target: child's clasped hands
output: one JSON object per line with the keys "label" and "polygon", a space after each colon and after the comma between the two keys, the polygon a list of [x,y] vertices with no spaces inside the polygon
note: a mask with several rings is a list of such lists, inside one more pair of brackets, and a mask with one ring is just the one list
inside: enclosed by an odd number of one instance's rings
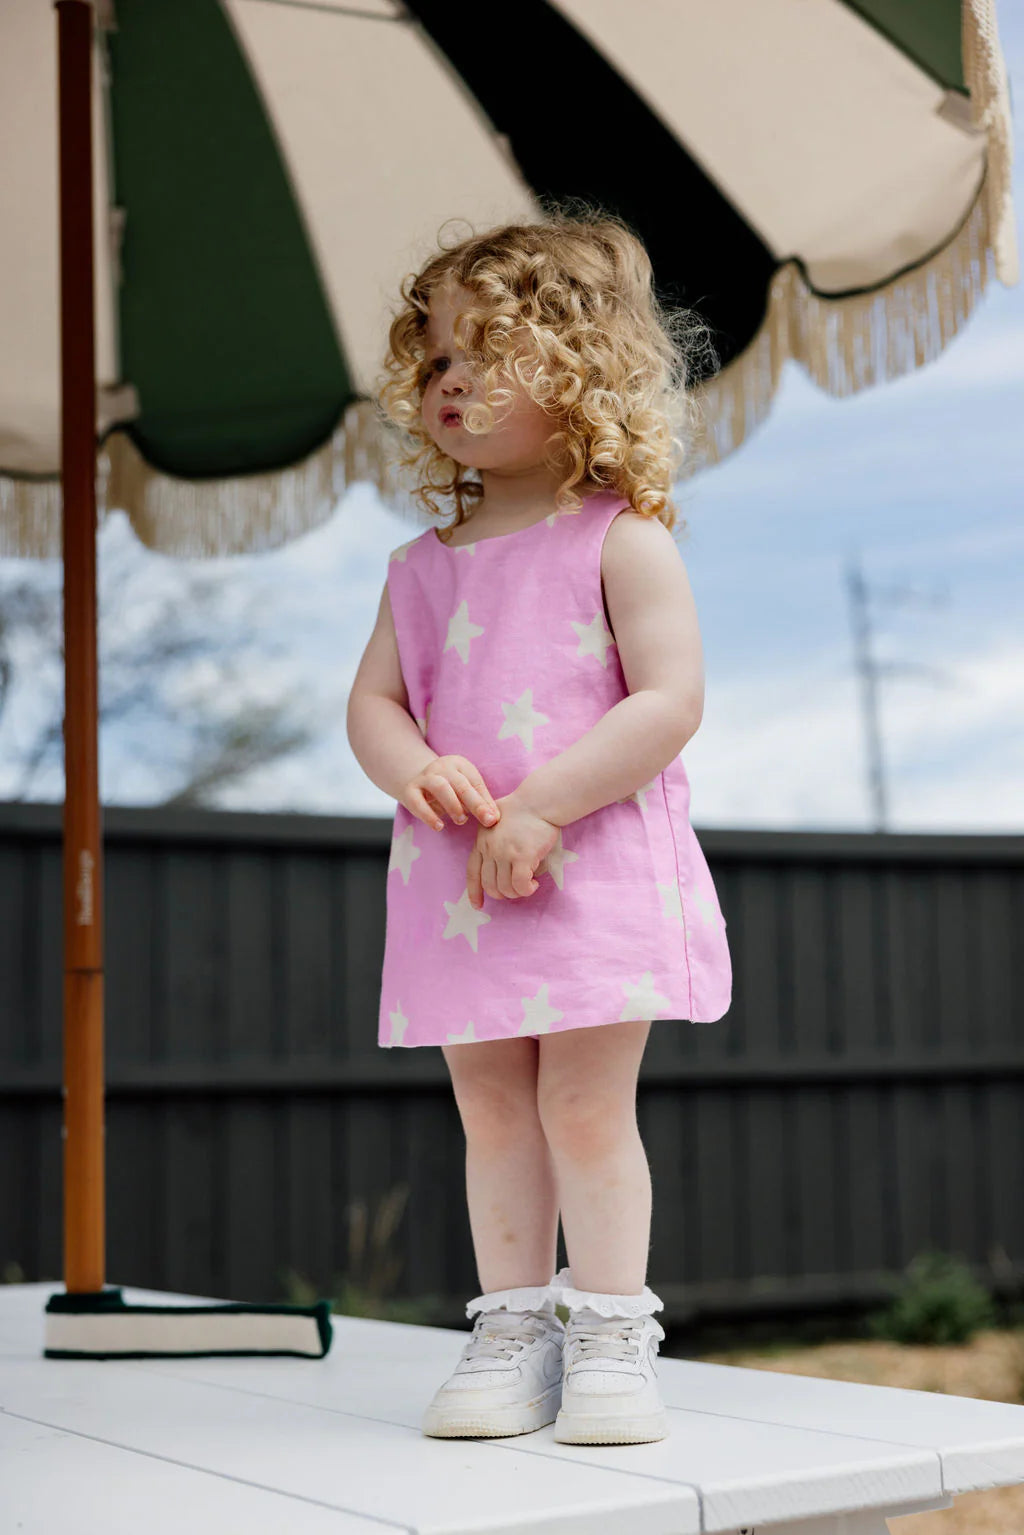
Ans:
{"label": "child's clasped hands", "polygon": [[514,899],[534,893],[539,887],[533,875],[557,841],[560,828],[525,803],[515,791],[495,801],[476,766],[462,755],[448,754],[435,758],[406,784],[400,801],[410,812],[437,830],[443,829],[442,812],[447,812],[456,824],[464,824],[470,814],[480,822],[468,861],[466,889],[472,906],[481,908],[485,897]]}

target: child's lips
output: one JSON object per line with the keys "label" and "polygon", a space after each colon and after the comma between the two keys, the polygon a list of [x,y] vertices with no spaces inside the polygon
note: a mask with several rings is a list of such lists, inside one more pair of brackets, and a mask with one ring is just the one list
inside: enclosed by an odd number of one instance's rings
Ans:
{"label": "child's lips", "polygon": [[461,414],[456,411],[447,411],[442,414],[441,423],[444,426],[457,426],[461,425]]}

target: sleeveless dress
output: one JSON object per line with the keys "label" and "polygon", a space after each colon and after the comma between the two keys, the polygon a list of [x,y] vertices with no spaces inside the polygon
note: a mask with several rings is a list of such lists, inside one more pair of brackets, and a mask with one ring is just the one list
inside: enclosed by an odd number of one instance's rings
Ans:
{"label": "sleeveless dress", "polygon": [[[635,792],[566,825],[535,873],[537,891],[517,899],[484,898],[479,910],[469,903],[465,873],[480,822],[471,812],[460,827],[447,818],[440,832],[397,804],[390,848],[378,1038],[380,1047],[437,1045],[527,1036],[633,1020],[716,1021],[730,1006],[732,975],[725,923],[703,852],[689,822],[689,786],[681,755]],[[570,746],[629,692],[605,611],[600,569],[603,540],[614,517],[630,503],[618,493],[603,491],[588,496],[578,511],[557,512],[529,527],[455,548],[442,543],[433,527],[389,553],[387,585],[410,712],[434,752],[463,754],[477,767],[495,800],[513,791],[529,772]]]}

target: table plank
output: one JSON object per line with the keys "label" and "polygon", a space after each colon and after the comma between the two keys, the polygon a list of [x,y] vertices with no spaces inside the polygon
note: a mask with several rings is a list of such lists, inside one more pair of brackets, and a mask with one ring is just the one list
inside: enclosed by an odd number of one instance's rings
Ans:
{"label": "table plank", "polygon": [[381,1522],[214,1475],[19,1418],[0,1409],[0,1528],[23,1535],[136,1535],[180,1535],[183,1529],[205,1532],[243,1531],[250,1535],[360,1535],[386,1535],[388,1528],[404,1533],[406,1525],[387,1526]]}
{"label": "table plank", "polygon": [[792,1426],[827,1427],[837,1432],[934,1450],[940,1458],[946,1492],[953,1495],[1024,1481],[1024,1406],[949,1394],[801,1376],[797,1374],[693,1361],[673,1361],[675,1366],[662,1386],[666,1405],[685,1406],[699,1402],[702,1410],[734,1417],[740,1410],[746,1418]]}

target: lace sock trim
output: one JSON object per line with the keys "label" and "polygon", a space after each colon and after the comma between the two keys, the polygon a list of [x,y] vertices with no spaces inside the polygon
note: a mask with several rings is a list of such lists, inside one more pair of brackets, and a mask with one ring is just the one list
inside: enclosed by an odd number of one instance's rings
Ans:
{"label": "lace sock trim", "polygon": [[502,1309],[512,1312],[541,1312],[555,1317],[555,1298],[550,1281],[547,1285],[518,1287],[480,1294],[466,1303],[467,1318],[472,1318],[476,1313],[489,1310]]}
{"label": "lace sock trim", "polygon": [[587,1308],[606,1318],[635,1318],[651,1315],[656,1311],[663,1309],[663,1302],[646,1284],[639,1294],[619,1294],[581,1291],[571,1285],[571,1268],[565,1267],[556,1274],[548,1286],[555,1294],[557,1301],[567,1307],[571,1313]]}

